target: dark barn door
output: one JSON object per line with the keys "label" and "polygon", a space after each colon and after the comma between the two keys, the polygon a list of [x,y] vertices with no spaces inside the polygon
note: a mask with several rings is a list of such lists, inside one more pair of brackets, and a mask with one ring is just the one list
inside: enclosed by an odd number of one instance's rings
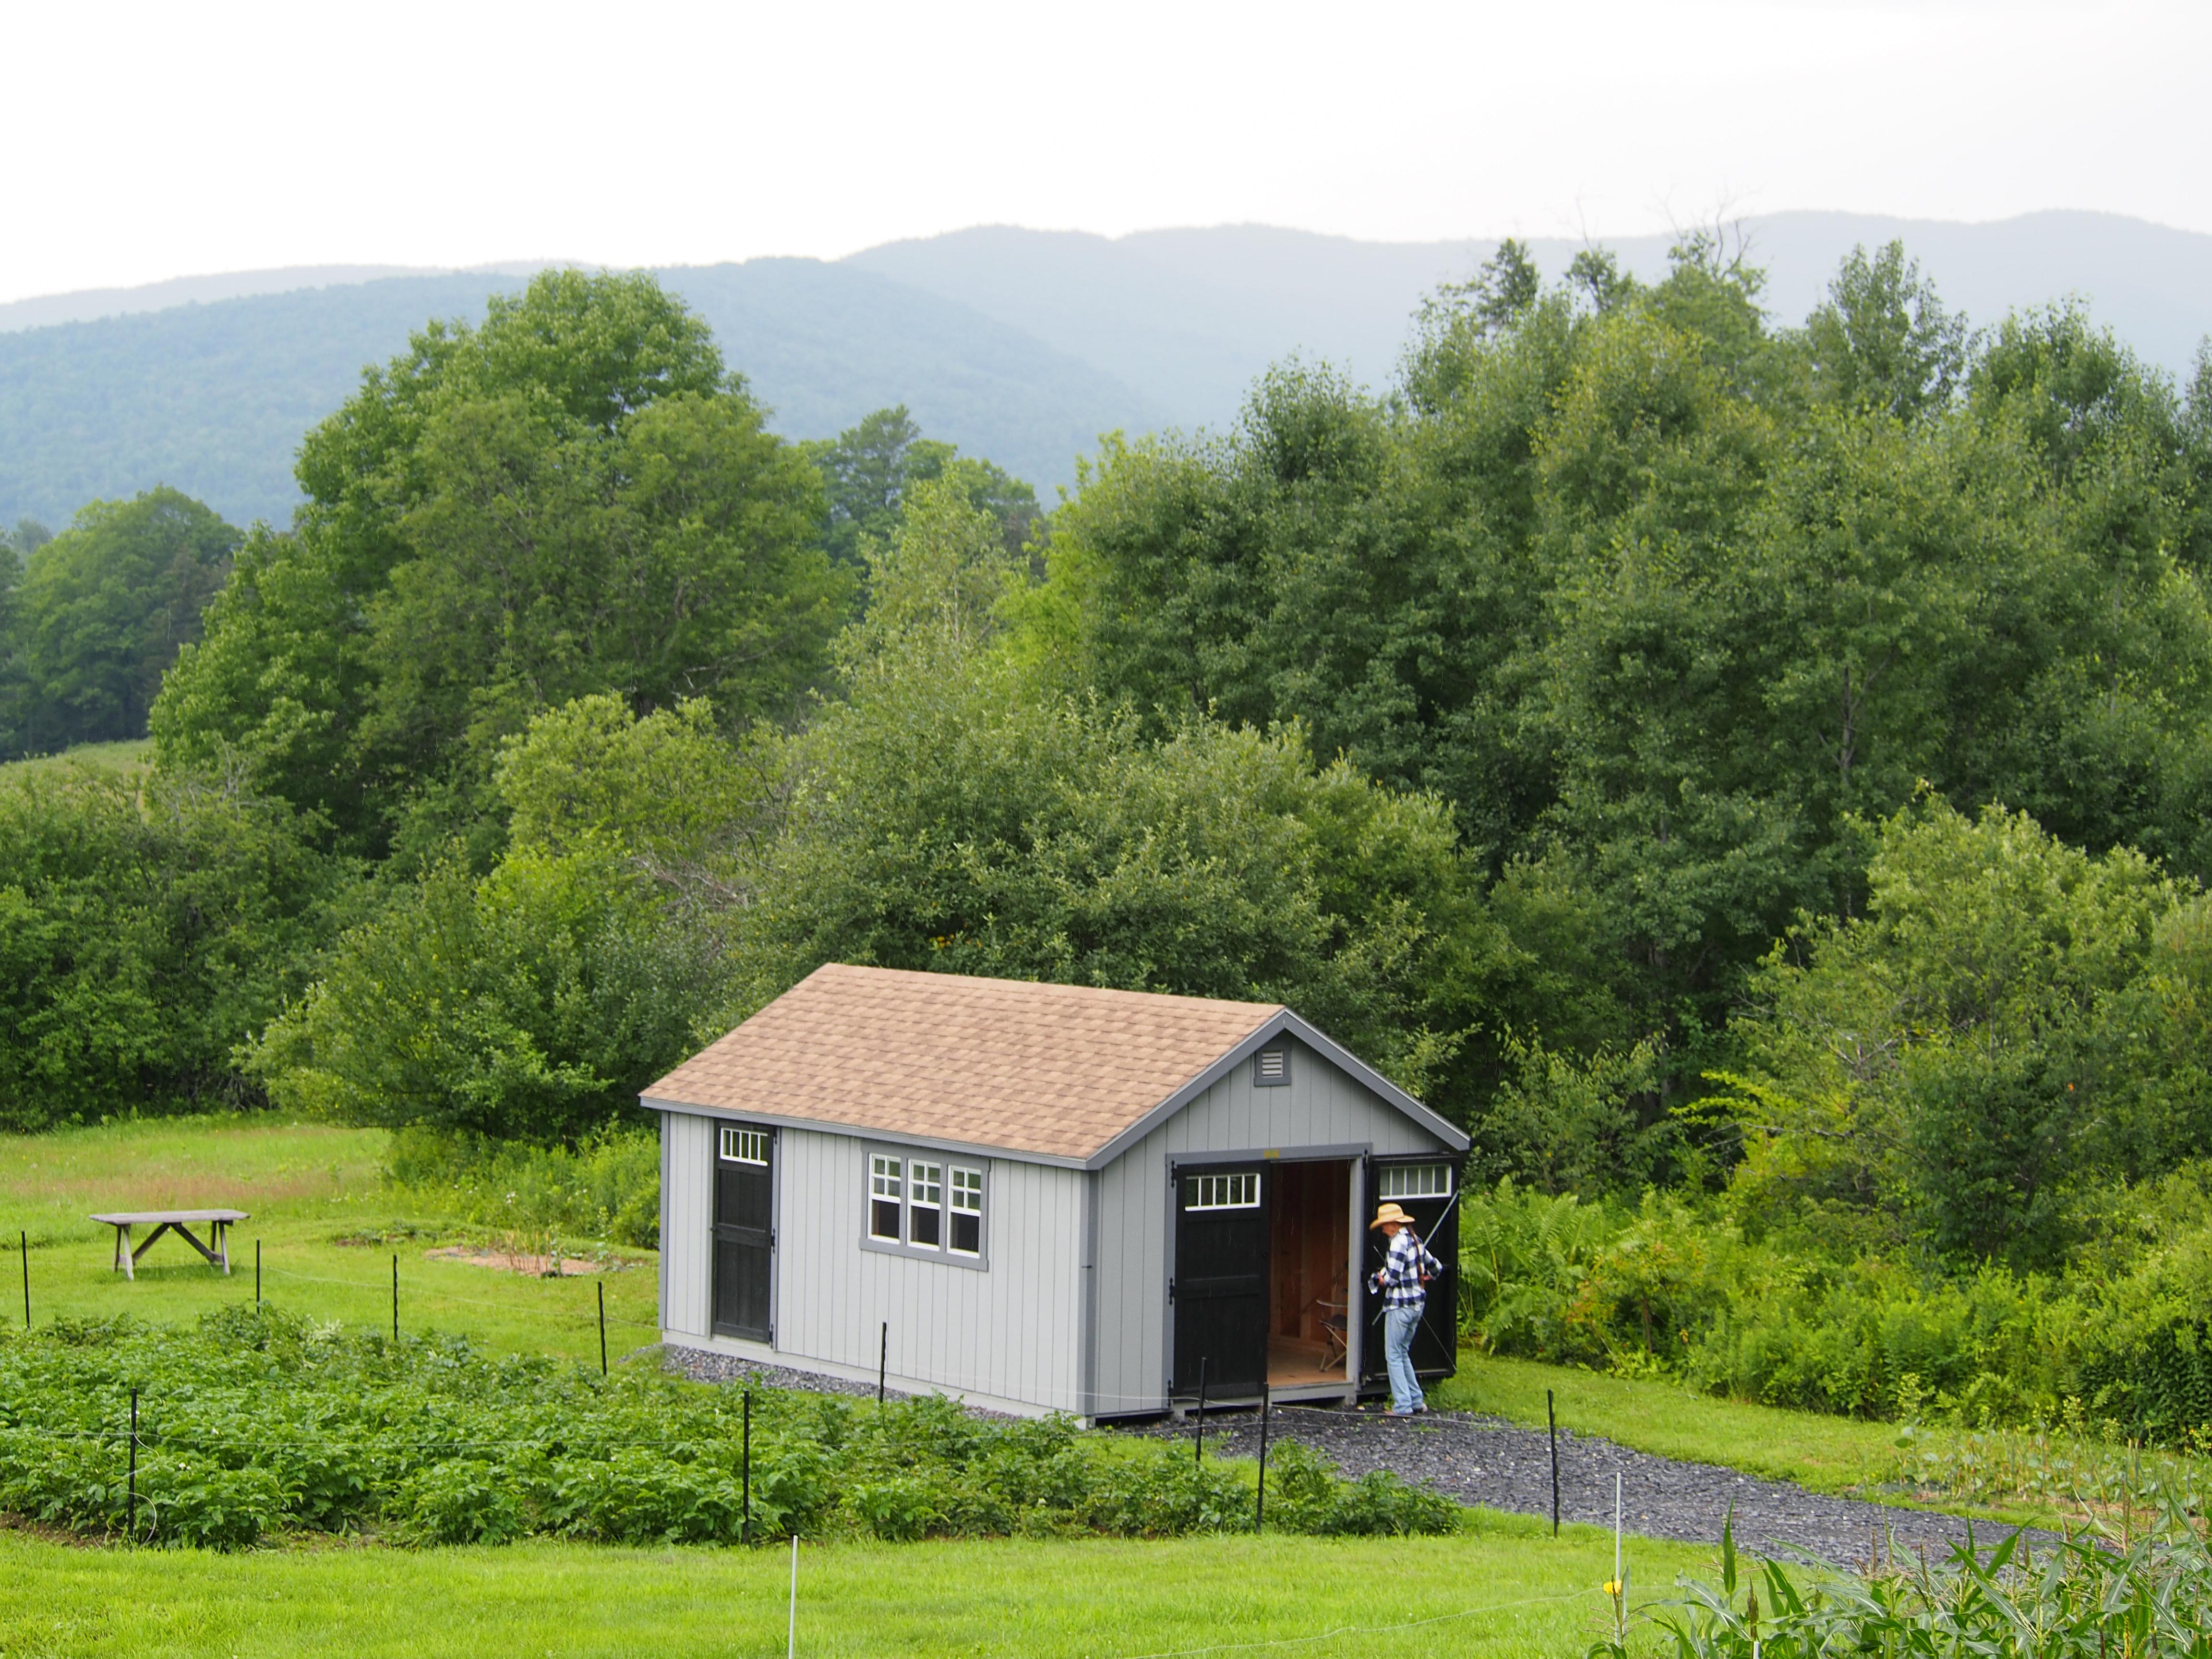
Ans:
{"label": "dark barn door", "polygon": [[1170,1287],[1174,1336],[1172,1394],[1194,1400],[1200,1389],[1201,1360],[1206,1394],[1212,1399],[1258,1394],[1267,1368],[1269,1243],[1267,1171],[1258,1166],[1177,1172],[1176,1260]]}
{"label": "dark barn door", "polygon": [[[1436,1158],[1370,1160],[1367,1170],[1367,1203],[1362,1225],[1371,1219],[1381,1203],[1393,1200],[1414,1218],[1416,1233],[1443,1265],[1443,1272],[1428,1283],[1424,1319],[1413,1341],[1412,1354],[1417,1373],[1424,1376],[1449,1376],[1455,1370],[1459,1207],[1449,1202],[1459,1173],[1449,1159]],[[1381,1230],[1369,1228],[1360,1291],[1367,1313],[1361,1356],[1362,1382],[1387,1382],[1382,1297],[1367,1288],[1383,1262],[1388,1244]]]}
{"label": "dark barn door", "polygon": [[773,1242],[773,1131],[726,1124],[719,1127],[714,1175],[713,1328],[716,1334],[770,1341],[770,1294]]}

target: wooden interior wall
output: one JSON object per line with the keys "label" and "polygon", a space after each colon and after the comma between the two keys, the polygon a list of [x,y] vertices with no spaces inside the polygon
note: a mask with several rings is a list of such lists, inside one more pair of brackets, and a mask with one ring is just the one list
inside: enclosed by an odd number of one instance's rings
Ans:
{"label": "wooden interior wall", "polygon": [[1274,1170],[1271,1235],[1272,1333],[1281,1337],[1319,1344],[1322,1338],[1321,1300],[1344,1301],[1347,1285],[1348,1237],[1346,1201],[1348,1164],[1340,1161],[1282,1164]]}

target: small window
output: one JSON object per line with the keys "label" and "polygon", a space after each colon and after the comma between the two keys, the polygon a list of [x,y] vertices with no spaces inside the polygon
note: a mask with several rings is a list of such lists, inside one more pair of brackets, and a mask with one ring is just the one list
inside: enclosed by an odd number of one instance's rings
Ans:
{"label": "small window", "polygon": [[871,1237],[895,1242],[902,1239],[902,1159],[875,1155],[871,1159]]}
{"label": "small window", "polygon": [[1289,1082],[1289,1049],[1285,1043],[1260,1050],[1255,1058],[1255,1083],[1256,1086],[1286,1086]]}
{"label": "small window", "polygon": [[951,1170],[951,1200],[950,1249],[956,1254],[972,1255],[981,1255],[982,1207],[982,1174],[980,1170],[953,1166]]}
{"label": "small window", "polygon": [[1184,1208],[1190,1211],[1257,1208],[1260,1203],[1260,1175],[1255,1172],[1186,1176],[1184,1180]]}
{"label": "small window", "polygon": [[986,1165],[957,1165],[942,1161],[943,1154],[871,1153],[868,1158],[869,1213],[863,1248],[941,1261],[960,1260],[962,1265],[982,1270]]}
{"label": "small window", "polygon": [[724,1126],[720,1133],[720,1156],[726,1161],[766,1166],[769,1162],[769,1133],[764,1130]]}
{"label": "small window", "polygon": [[916,1247],[939,1249],[942,1241],[943,1203],[942,1165],[917,1162],[908,1165],[909,1203],[908,1242]]}
{"label": "small window", "polygon": [[1425,1198],[1448,1196],[1450,1191],[1450,1169],[1447,1164],[1384,1165],[1378,1171],[1378,1196],[1387,1199]]}

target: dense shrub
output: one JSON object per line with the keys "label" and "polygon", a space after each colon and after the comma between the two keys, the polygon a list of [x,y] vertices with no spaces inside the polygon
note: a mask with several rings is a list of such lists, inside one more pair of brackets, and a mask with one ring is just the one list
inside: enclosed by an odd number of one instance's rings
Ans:
{"label": "dense shrub", "polygon": [[258,1089],[237,1074],[233,1051],[277,1013],[307,976],[356,894],[347,864],[315,851],[309,826],[283,805],[252,798],[223,781],[162,771],[130,775],[82,764],[0,775],[0,1130],[27,1131],[112,1115],[232,1107],[258,1098]]}
{"label": "dense shrub", "polygon": [[[0,1509],[88,1534],[116,1535],[126,1528],[129,1396],[140,1389],[137,1534],[153,1542],[239,1548],[276,1530],[380,1530],[399,1542],[495,1543],[537,1534],[631,1545],[859,1533],[888,1540],[1035,1533],[1158,1536],[1250,1528],[1255,1507],[1248,1467],[1194,1465],[1176,1446],[1081,1436],[1069,1419],[985,1423],[940,1396],[878,1406],[774,1389],[753,1391],[750,1529],[741,1453],[740,1395],[647,1371],[604,1377],[542,1358],[491,1358],[458,1339],[387,1340],[315,1327],[267,1307],[216,1312],[191,1334],[125,1321],[58,1324],[0,1339]],[[1282,1498],[1267,1522],[1283,1531],[1387,1534],[1449,1531],[1458,1523],[1455,1505],[1382,1474],[1340,1482],[1306,1452],[1283,1453]]]}
{"label": "dense shrub", "polygon": [[2212,1298],[2212,1233],[2194,1177],[2176,1177],[2139,1195],[2142,1211],[2166,1236],[2148,1247],[2118,1239],[2104,1273],[2058,1279],[1989,1265],[1961,1277],[1872,1255],[1840,1262],[1816,1250],[1792,1251],[1773,1238],[1750,1244],[1724,1213],[1702,1213],[1678,1197],[1650,1194],[1639,1206],[1545,1196],[1508,1182],[1466,1200],[1462,1225],[1462,1320],[1468,1338],[1487,1352],[1679,1379],[1704,1391],[1783,1407],[1878,1418],[1930,1418],[1977,1425],[2081,1420],[2108,1433],[2177,1445],[2212,1429],[2212,1331],[2203,1311]]}
{"label": "dense shrub", "polygon": [[530,1236],[535,1254],[557,1242],[593,1238],[624,1245],[658,1248],[660,1142],[654,1130],[615,1124],[584,1139],[574,1147],[498,1141],[415,1127],[395,1132],[386,1170],[402,1188],[434,1188],[455,1202],[465,1219]]}

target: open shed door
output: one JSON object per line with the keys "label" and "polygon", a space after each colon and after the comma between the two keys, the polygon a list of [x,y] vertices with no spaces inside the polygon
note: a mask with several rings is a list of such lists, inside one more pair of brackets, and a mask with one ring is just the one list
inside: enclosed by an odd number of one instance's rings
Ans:
{"label": "open shed door", "polygon": [[1205,1390],[1211,1399],[1258,1395],[1267,1368],[1269,1249],[1268,1170],[1258,1165],[1177,1171],[1175,1270],[1170,1286],[1174,1335],[1171,1393],[1178,1398],[1196,1399],[1203,1365]]}
{"label": "open shed door", "polygon": [[715,1334],[770,1342],[774,1188],[773,1165],[774,1132],[770,1128],[726,1124],[719,1126],[714,1183],[713,1301],[712,1328]]}
{"label": "open shed door", "polygon": [[[1417,1374],[1425,1377],[1450,1376],[1456,1369],[1459,1207],[1450,1203],[1459,1173],[1452,1159],[1441,1156],[1370,1160],[1367,1171],[1367,1202],[1361,1225],[1370,1223],[1381,1202],[1394,1201],[1414,1218],[1416,1234],[1443,1265],[1443,1272],[1429,1283],[1423,1321],[1413,1343],[1412,1356]],[[1362,1383],[1387,1382],[1382,1297],[1367,1287],[1384,1261],[1388,1245],[1381,1231],[1369,1228],[1359,1292],[1367,1312],[1360,1354]]]}

